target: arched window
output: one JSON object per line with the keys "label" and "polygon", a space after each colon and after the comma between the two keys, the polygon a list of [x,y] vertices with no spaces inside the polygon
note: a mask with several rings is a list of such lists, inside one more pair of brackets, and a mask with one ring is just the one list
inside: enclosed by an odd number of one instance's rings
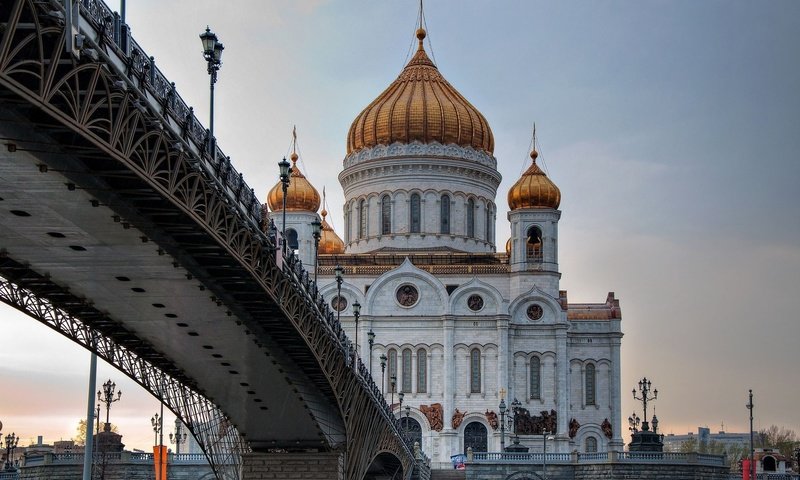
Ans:
{"label": "arched window", "polygon": [[450,234],[450,197],[447,195],[442,195],[441,199],[440,212],[440,234]]}
{"label": "arched window", "polygon": [[402,387],[400,391],[407,393],[412,393],[412,353],[410,349],[404,349],[402,352]]}
{"label": "arched window", "polygon": [[585,389],[586,405],[596,405],[596,370],[594,364],[588,364],[585,369]]}
{"label": "arched window", "polygon": [[388,352],[387,366],[388,368],[388,374],[386,378],[386,387],[385,391],[391,393],[395,392],[397,390],[396,387],[392,387],[392,378],[394,377],[396,383],[397,377],[397,351],[394,349],[390,349]]}
{"label": "arched window", "polygon": [[286,230],[286,238],[287,246],[292,250],[298,250],[299,248],[298,234],[296,230],[290,228]]}
{"label": "arched window", "polygon": [[768,455],[763,458],[762,463],[762,470],[766,472],[773,472],[777,471],[777,465],[776,458],[772,456]]}
{"label": "arched window", "polygon": [[481,353],[479,349],[475,348],[470,353],[470,393],[481,393]]}
{"label": "arched window", "polygon": [[417,393],[427,393],[427,351],[424,349],[419,349],[417,352]]}
{"label": "arched window", "polygon": [[487,436],[487,429],[481,422],[471,422],[464,428],[464,449],[466,454],[467,449],[471,448],[473,452],[486,452],[488,447]]}
{"label": "arched window", "polygon": [[387,234],[391,233],[391,200],[389,195],[384,195],[381,200],[381,234]]}
{"label": "arched window", "polygon": [[475,204],[474,199],[470,198],[467,203],[467,215],[466,220],[467,224],[466,235],[471,238],[475,236],[475,230],[474,226],[475,220]]}
{"label": "arched window", "polygon": [[367,214],[366,201],[362,199],[359,203],[359,238],[363,239],[367,237]]}
{"label": "arched window", "polygon": [[598,450],[598,446],[597,439],[591,436],[586,438],[585,445],[585,452],[588,453],[596,453]]}
{"label": "arched window", "polygon": [[400,422],[401,426],[401,431],[406,439],[408,439],[410,444],[412,445],[417,441],[422,447],[422,429],[420,423],[415,419],[408,416],[401,416]]}
{"label": "arched window", "polygon": [[529,262],[542,262],[542,249],[543,243],[542,236],[542,232],[539,227],[534,225],[529,228],[527,232],[526,247],[526,257]]}
{"label": "arched window", "polygon": [[533,356],[530,361],[530,399],[541,399],[541,362],[539,357]]}
{"label": "arched window", "polygon": [[411,194],[410,201],[410,221],[409,221],[411,233],[419,233],[421,230],[421,222],[420,218],[421,202],[419,194]]}
{"label": "arched window", "polygon": [[485,212],[486,219],[485,224],[485,234],[487,242],[492,242],[492,208],[490,204],[487,204]]}

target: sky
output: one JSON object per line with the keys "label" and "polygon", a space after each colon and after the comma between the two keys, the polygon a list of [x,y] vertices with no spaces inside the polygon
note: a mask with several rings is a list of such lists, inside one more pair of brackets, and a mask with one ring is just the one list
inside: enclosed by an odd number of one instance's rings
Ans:
{"label": "sky", "polygon": [[[501,249],[508,237],[506,193],[527,165],[532,125],[536,121],[540,161],[561,191],[560,268],[570,302],[603,302],[611,290],[622,300],[622,386],[624,418],[638,408],[629,392],[644,375],[660,390],[655,406],[663,433],[683,434],[702,426],[740,433],[748,430],[747,391],[754,389],[756,429],[775,424],[800,431],[800,347],[800,61],[800,1],[614,1],[578,2],[427,0],[425,7],[429,51],[446,79],[485,115],[495,135],[497,166],[504,178],[497,195],[497,239]],[[326,189],[330,223],[341,233],[343,193],[337,179],[346,150],[346,133],[356,115],[397,77],[415,43],[417,0],[278,0],[260,1],[140,0],[127,4],[127,19],[135,37],[206,125],[208,120],[208,79],[198,36],[208,24],[226,46],[216,89],[215,132],[219,145],[263,201],[278,177],[277,162],[290,151],[292,127],[297,126],[301,169],[318,190]],[[7,306],[0,306],[0,417],[4,433],[16,431],[24,444],[42,434],[46,442],[73,437],[79,419],[86,414],[89,353]],[[114,379],[124,393],[110,414],[129,448],[149,449],[154,439],[149,418],[158,410],[158,401],[102,361],[98,380]]]}

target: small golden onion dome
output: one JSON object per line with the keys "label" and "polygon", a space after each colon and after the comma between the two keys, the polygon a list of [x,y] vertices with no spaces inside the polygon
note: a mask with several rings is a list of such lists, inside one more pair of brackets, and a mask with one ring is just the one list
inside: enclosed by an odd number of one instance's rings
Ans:
{"label": "small golden onion dome", "polygon": [[321,213],[322,217],[321,228],[321,235],[318,250],[318,254],[343,254],[345,250],[344,242],[342,240],[335,232],[326,221],[327,212],[324,208]]}
{"label": "small golden onion dome", "polygon": [[507,199],[510,210],[514,210],[526,208],[550,208],[557,209],[560,203],[561,195],[558,188],[537,165],[536,161],[538,154],[534,148],[530,155],[533,161],[530,167],[523,173],[521,177],[511,188],[508,193]]}
{"label": "small golden onion dome", "polygon": [[416,141],[423,143],[437,142],[444,145],[453,144],[470,147],[492,155],[494,146],[493,134],[484,116],[444,79],[423,48],[423,40],[427,34],[421,27],[416,33],[419,43],[418,50],[394,82],[359,114],[352,123],[348,135],[347,154],[379,145],[388,145],[398,142],[407,144]]}
{"label": "small golden onion dome", "polygon": [[506,253],[510,255],[511,253],[511,238],[509,238],[506,243],[505,245],[505,249]]}
{"label": "small golden onion dome", "polygon": [[[292,163],[292,171],[290,175],[290,181],[287,190],[287,200],[286,207],[287,211],[308,211],[315,212],[319,209],[321,202],[320,196],[317,191],[300,171],[297,165],[298,154],[292,153],[291,157]],[[280,180],[268,193],[268,204],[271,211],[279,211],[283,209],[283,192]]]}

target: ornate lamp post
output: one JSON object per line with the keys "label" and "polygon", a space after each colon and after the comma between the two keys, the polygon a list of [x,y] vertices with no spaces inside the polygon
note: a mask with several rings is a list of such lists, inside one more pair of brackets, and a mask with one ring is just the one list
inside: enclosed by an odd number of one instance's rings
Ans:
{"label": "ornate lamp post", "polygon": [[157,412],[151,419],[151,424],[153,428],[154,434],[154,445],[163,445],[163,418]]}
{"label": "ornate lamp post", "polygon": [[404,436],[408,442],[409,440],[410,442],[410,429],[409,420],[411,407],[407,405],[405,407],[405,418],[406,420],[404,428]]}
{"label": "ornate lamp post", "polygon": [[321,222],[315,219],[311,224],[312,230],[312,235],[314,239],[315,246],[314,269],[314,279],[315,285],[317,282],[318,258],[318,254],[319,244],[321,237]]}
{"label": "ornate lamp post", "polygon": [[116,399],[114,396],[116,388],[116,384],[109,379],[107,382],[102,385],[102,389],[97,392],[99,402],[106,404],[106,421],[104,427],[104,432],[110,432],[111,428],[109,422],[110,410],[112,403],[119,401],[121,397],[121,390],[116,392]]}
{"label": "ornate lamp post", "polygon": [[286,212],[287,192],[290,181],[290,175],[292,170],[288,161],[284,158],[278,163],[280,175],[280,180],[282,187],[282,205],[283,209],[282,216],[282,252],[285,257],[286,254]]}
{"label": "ornate lamp post", "polygon": [[519,444],[519,437],[516,430],[516,417],[517,409],[521,407],[521,403],[518,399],[514,398],[514,399],[511,403],[511,410],[512,414],[510,416],[512,421],[513,441],[515,446]]}
{"label": "ornate lamp post", "polygon": [[503,397],[502,397],[499,405],[499,409],[501,418],[500,422],[501,434],[501,453],[505,451],[505,416],[507,408],[505,401]]}
{"label": "ornate lamp post", "polygon": [[335,306],[337,313],[337,324],[340,319],[340,313],[342,309],[341,288],[343,281],[343,267],[337,264],[334,270],[337,289],[336,306]]}
{"label": "ornate lamp post", "polygon": [[183,431],[183,426],[180,420],[176,418],[175,423],[175,429],[173,434],[172,431],[169,435],[170,443],[174,443],[176,446],[176,454],[180,455],[180,446],[186,442],[187,438],[187,433]]}
{"label": "ornate lamp post", "polygon": [[398,411],[400,419],[402,420],[402,414],[403,404],[404,394],[403,392],[399,392],[398,395],[399,402],[399,406]]}
{"label": "ornate lamp post", "polygon": [[224,47],[215,34],[207,27],[205,32],[199,35],[203,46],[203,55],[207,63],[207,70],[210,77],[210,120],[209,139],[208,146],[209,152],[215,160],[216,150],[214,147],[214,86],[217,81],[218,72],[222,64],[221,57]]}
{"label": "ornate lamp post", "polygon": [[13,433],[6,435],[5,439],[6,457],[6,461],[4,467],[4,471],[10,471],[14,470],[13,458],[14,450],[18,447],[19,438]]}
{"label": "ornate lamp post", "polygon": [[[657,399],[658,393],[657,389],[652,390],[653,396],[650,395],[652,382],[645,377],[638,382],[638,395],[636,387],[632,390],[633,398],[642,402],[643,408],[643,416],[641,419],[634,413],[629,419],[629,423],[632,434],[631,442],[629,445],[629,451],[659,452],[663,452],[663,442],[661,437],[656,431],[651,431],[647,415],[647,403]],[[657,418],[654,416],[653,426],[657,428]]]}
{"label": "ornate lamp post", "polygon": [[649,429],[647,418],[647,402],[657,399],[658,390],[654,388],[652,397],[649,396],[651,385],[651,381],[645,377],[638,382],[639,391],[642,395],[638,396],[635,387],[632,391],[634,399],[642,401],[643,407],[642,431],[648,431]]}
{"label": "ornate lamp post", "polygon": [[375,334],[371,327],[367,334],[368,338],[369,352],[369,368],[370,376],[372,373],[372,368],[371,370],[372,362],[372,352],[375,338]]}
{"label": "ornate lamp post", "polygon": [[384,354],[380,354],[382,355],[378,358],[380,359],[381,371],[382,376],[381,379],[381,389],[384,390],[385,388],[385,372],[387,361],[387,356]]}
{"label": "ornate lamp post", "polygon": [[543,479],[547,480],[547,443],[548,437],[551,439],[555,437],[550,437],[553,433],[548,431],[542,431],[543,437]]}
{"label": "ornate lamp post", "polygon": [[355,327],[355,336],[356,356],[358,357],[360,352],[359,349],[358,337],[359,329],[358,324],[360,316],[360,311],[361,307],[360,303],[357,301],[353,303],[352,308],[354,317]]}

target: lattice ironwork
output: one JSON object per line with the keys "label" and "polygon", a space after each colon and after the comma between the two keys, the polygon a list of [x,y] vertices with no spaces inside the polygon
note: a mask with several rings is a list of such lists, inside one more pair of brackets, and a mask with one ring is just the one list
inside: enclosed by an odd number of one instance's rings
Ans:
{"label": "lattice ironwork", "polygon": [[[47,280],[8,259],[0,259],[0,301],[28,315],[96,354],[105,361],[115,366],[161,401],[184,422],[202,446],[217,477],[221,479],[238,479],[240,454],[248,449],[236,429],[232,426],[226,415],[215,405],[195,390],[124,346],[86,324],[79,318],[54,305],[51,301],[36,294],[33,290],[25,288],[5,277],[9,271],[18,271],[21,282],[47,287]],[[86,316],[101,315],[90,306],[76,299],[72,300]]]}
{"label": "lattice ironwork", "polygon": [[[345,450],[345,479],[362,479],[371,462],[381,453],[392,453],[409,476],[415,459],[409,445],[401,439],[400,428],[365,366],[355,359],[355,349],[295,257],[277,259],[273,240],[262,232],[261,208],[252,192],[221,151],[206,153],[207,133],[156,66],[132,39],[121,36],[117,17],[99,0],[81,0],[81,13],[92,28],[82,32],[85,47],[78,56],[66,52],[63,7],[58,1],[0,0],[0,22],[4,27],[0,44],[0,91],[6,99],[10,93],[38,109],[37,123],[44,129],[74,132],[70,139],[84,149],[96,151],[95,159],[83,157],[87,173],[104,177],[98,170],[120,172],[166,201],[194,226],[192,234],[200,233],[239,265],[230,275],[238,282],[248,282],[267,294],[258,300],[278,307],[291,323],[293,334],[307,345],[303,352],[288,352],[292,360],[340,410],[344,433],[317,411],[317,422],[326,428],[328,448]],[[32,301],[30,294],[5,281],[6,294],[13,304],[97,352],[134,378],[179,413],[194,405],[208,405],[197,412],[213,411],[209,401],[126,348],[102,336],[92,348],[94,333],[73,313],[65,317],[42,296]],[[241,440],[231,426],[219,423],[199,432],[218,467],[236,464],[233,458],[241,449]],[[254,301],[239,306],[267,331],[272,325]],[[211,450],[213,434],[226,427],[226,453]],[[203,425],[226,417],[220,412]]]}

